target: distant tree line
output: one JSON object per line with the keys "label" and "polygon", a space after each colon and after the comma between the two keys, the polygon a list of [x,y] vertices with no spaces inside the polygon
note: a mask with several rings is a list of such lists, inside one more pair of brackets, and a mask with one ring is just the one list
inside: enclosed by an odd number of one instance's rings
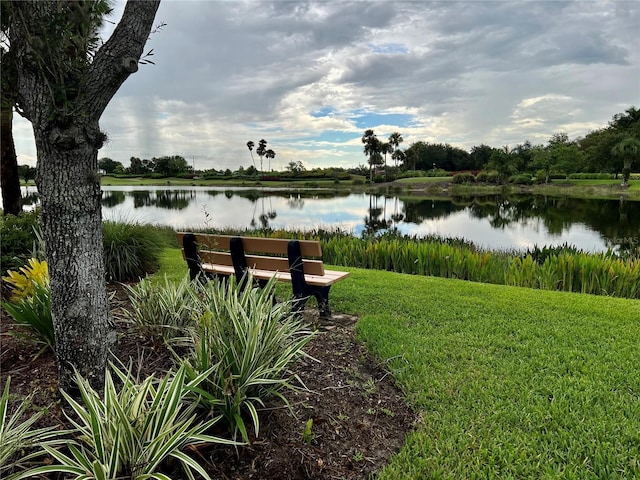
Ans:
{"label": "distant tree line", "polygon": [[193,167],[189,165],[184,157],[177,155],[172,156],[165,156],[157,158],[147,159],[142,159],[135,157],[130,157],[130,166],[126,167],[120,162],[105,157],[99,160],[99,169],[106,174],[111,175],[149,175],[154,174],[165,177],[172,176],[181,176],[193,174]]}
{"label": "distant tree line", "polygon": [[[531,174],[547,182],[554,177],[580,173],[604,173],[622,176],[622,182],[627,183],[631,170],[640,159],[640,110],[631,106],[625,112],[614,115],[606,127],[590,132],[586,136],[571,140],[565,132],[553,133],[546,144],[534,145],[528,140],[511,148],[505,146],[497,148],[482,144],[472,147],[469,151],[446,143],[416,142],[404,150],[400,148],[403,138],[401,133],[395,131],[386,140],[380,140],[372,129],[367,129],[362,137],[363,149],[368,165],[355,167],[349,169],[335,168],[307,170],[301,161],[291,161],[285,167],[285,172],[277,172],[277,177],[319,178],[323,175],[333,178],[346,172],[384,180],[400,174],[409,174],[413,171],[421,171],[430,174],[439,174],[443,172],[476,172],[487,169],[496,172],[500,180],[522,174]],[[99,160],[99,168],[103,174],[115,175],[157,176],[161,177],[203,175],[207,177],[219,176],[230,177],[252,177],[276,174],[271,171],[270,159],[275,158],[275,151],[268,149],[266,140],[260,140],[256,152],[260,159],[259,170],[253,157],[254,142],[246,142],[254,164],[246,168],[240,166],[233,172],[229,169],[219,171],[215,169],[195,171],[185,158],[178,155],[147,159],[131,157],[129,166],[106,157]],[[19,165],[19,176],[26,182],[35,178],[35,168],[27,165]],[[268,171],[263,172],[263,159],[269,159]]]}
{"label": "distant tree line", "polygon": [[545,145],[534,145],[528,140],[511,148],[507,146],[496,148],[483,144],[472,147],[469,151],[444,143],[415,142],[402,152],[391,141],[393,137],[402,141],[400,134],[394,132],[387,142],[378,140],[373,130],[366,130],[362,138],[363,152],[368,159],[370,175],[374,169],[384,166],[386,175],[386,154],[392,152],[392,156],[400,165],[396,168],[399,172],[411,170],[457,172],[466,171],[495,170],[502,179],[522,173],[532,173],[544,177],[547,183],[552,175],[566,175],[574,173],[609,173],[622,176],[623,183],[627,183],[632,166],[640,157],[640,110],[630,106],[624,113],[615,114],[606,127],[589,133],[584,137],[571,140],[565,132],[554,133]]}

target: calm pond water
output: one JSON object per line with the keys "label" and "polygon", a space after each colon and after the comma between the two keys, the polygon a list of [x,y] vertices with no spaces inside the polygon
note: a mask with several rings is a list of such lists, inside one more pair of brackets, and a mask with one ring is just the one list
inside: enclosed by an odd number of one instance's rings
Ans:
{"label": "calm pond water", "polygon": [[569,244],[588,251],[603,251],[611,247],[640,243],[640,201],[578,199],[537,196],[514,196],[506,198],[499,196],[435,199],[419,197],[339,193],[321,190],[296,192],[270,189],[195,187],[103,187],[103,215],[104,219],[135,221],[171,226],[183,230],[197,230],[204,227],[262,228],[266,227],[294,229],[339,228],[359,236],[364,230],[369,232],[395,228],[402,233],[421,236],[434,235],[465,238],[480,246],[495,249],[524,249],[535,246]]}

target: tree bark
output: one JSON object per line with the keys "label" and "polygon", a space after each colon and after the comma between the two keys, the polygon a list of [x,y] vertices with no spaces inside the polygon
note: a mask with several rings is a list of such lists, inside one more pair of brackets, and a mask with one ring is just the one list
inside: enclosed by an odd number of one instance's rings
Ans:
{"label": "tree bark", "polygon": [[[110,317],[106,291],[101,218],[101,192],[97,157],[106,137],[99,129],[99,118],[113,96],[129,75],[136,71],[160,0],[128,2],[120,22],[110,39],[96,52],[92,62],[82,69],[65,70],[67,50],[54,53],[54,58],[47,58],[41,53],[47,45],[46,28],[42,27],[55,18],[57,3],[34,1],[16,2],[11,41],[17,60],[18,94],[16,102],[33,125],[38,158],[36,180],[42,203],[43,232],[49,269],[52,301],[52,314],[56,339],[56,351],[61,388],[74,392],[74,367],[97,388],[102,388],[110,349],[114,345],[115,334]],[[74,90],[68,90],[63,110],[53,93],[64,89],[73,84]],[[56,67],[62,74],[56,76]]]}
{"label": "tree bark", "polygon": [[101,196],[100,181],[97,173],[97,149],[81,138],[74,147],[47,142],[47,136],[40,132],[35,135],[38,157],[47,160],[38,162],[37,182],[42,204],[43,234],[46,244],[46,255],[49,266],[53,316],[56,341],[56,352],[61,384],[67,390],[73,390],[72,373],[75,366],[94,386],[102,386],[109,352],[115,346],[115,335],[109,315],[109,306],[106,291],[101,218]]}
{"label": "tree bark", "polygon": [[21,202],[21,195],[17,159],[12,132],[12,122],[13,116],[12,105],[1,101],[0,112],[0,137],[1,141],[0,166],[0,174],[4,214],[18,215],[22,211]]}

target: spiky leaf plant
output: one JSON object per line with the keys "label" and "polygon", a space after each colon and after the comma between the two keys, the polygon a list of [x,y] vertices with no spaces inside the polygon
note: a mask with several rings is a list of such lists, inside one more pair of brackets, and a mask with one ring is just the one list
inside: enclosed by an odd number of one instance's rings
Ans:
{"label": "spiky leaf plant", "polygon": [[142,334],[148,337],[157,337],[169,342],[176,337],[183,336],[186,328],[194,325],[193,317],[197,318],[198,313],[194,314],[194,304],[198,300],[194,297],[195,293],[190,282],[187,274],[180,283],[176,284],[165,277],[163,282],[153,282],[146,278],[133,287],[127,286],[132,307],[127,313],[128,317]]}
{"label": "spiky leaf plant", "polygon": [[47,262],[31,258],[26,266],[21,267],[19,272],[9,270],[7,276],[1,278],[11,286],[12,292],[10,299],[1,302],[1,305],[17,323],[28,327],[39,342],[44,343],[46,347],[53,349],[55,345],[55,336],[51,311],[51,295],[49,281]]}
{"label": "spiky leaf plant", "polygon": [[62,393],[75,414],[68,419],[78,430],[77,440],[67,440],[65,452],[46,445],[43,449],[59,463],[40,467],[31,471],[32,476],[59,471],[77,480],[94,479],[169,480],[169,476],[161,471],[165,461],[171,457],[180,463],[187,478],[194,479],[194,472],[206,479],[210,478],[202,466],[184,452],[185,446],[209,443],[238,444],[204,433],[218,421],[219,417],[204,422],[198,421],[195,412],[197,404],[185,401],[188,394],[210,371],[187,381],[184,368],[180,368],[175,374],[170,372],[158,383],[152,375],[139,383],[133,377],[130,370],[123,371],[112,365],[116,380],[107,371],[103,396],[93,390],[88,381],[76,372],[76,379],[81,400],[77,401],[65,392]]}
{"label": "spiky leaf plant", "polygon": [[273,278],[264,289],[250,288],[242,289],[232,277],[228,282],[209,282],[202,286],[198,298],[202,305],[203,314],[199,318],[198,325],[185,340],[188,352],[185,357],[176,355],[176,359],[190,379],[205,375],[204,380],[196,390],[199,395],[198,400],[202,406],[215,412],[221,412],[235,435],[239,432],[245,441],[249,442],[249,434],[244,418],[249,414],[256,437],[259,432],[258,408],[264,406],[264,399],[275,395],[288,404],[281,390],[297,388],[293,381],[297,377],[288,369],[296,360],[305,354],[303,350],[313,335],[291,311],[291,304],[287,302],[274,305],[272,294],[275,283]]}
{"label": "spiky leaf plant", "polygon": [[43,410],[29,417],[25,415],[30,403],[30,397],[25,398],[15,412],[10,415],[8,411],[9,403],[9,390],[11,377],[8,377],[0,401],[0,478],[7,480],[14,480],[20,478],[25,478],[25,469],[31,461],[41,454],[43,450],[34,448],[45,444],[51,446],[61,442],[61,435],[65,432],[57,431],[55,427],[48,427],[37,429],[32,429],[35,423],[45,414]]}

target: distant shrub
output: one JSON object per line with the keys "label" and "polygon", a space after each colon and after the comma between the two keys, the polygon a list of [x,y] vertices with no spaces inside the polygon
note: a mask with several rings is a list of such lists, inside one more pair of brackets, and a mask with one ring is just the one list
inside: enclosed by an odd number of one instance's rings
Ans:
{"label": "distant shrub", "polygon": [[455,184],[464,184],[475,183],[476,179],[473,174],[465,172],[466,173],[461,173],[453,175],[452,182]]}
{"label": "distant shrub", "polygon": [[550,179],[553,180],[566,180],[567,177],[565,173],[555,172],[551,172],[549,176]]}
{"label": "distant shrub", "polygon": [[546,182],[546,171],[541,169],[536,171],[534,176],[532,180],[537,184],[542,184]]}
{"label": "distant shrub", "polygon": [[384,176],[380,175],[376,175],[375,177],[374,175],[373,182],[376,183],[383,183],[385,180]]}
{"label": "distant shrub", "polygon": [[574,173],[569,175],[569,179],[581,179],[585,180],[590,179],[598,180],[613,179],[615,178],[614,174],[606,173]]}
{"label": "distant shrub", "polygon": [[486,171],[480,171],[476,176],[476,182],[481,183],[486,183],[487,181],[488,175]]}
{"label": "distant shrub", "polygon": [[520,185],[531,185],[533,182],[531,175],[527,174],[520,174],[512,176],[509,180],[509,183]]}
{"label": "distant shrub", "polygon": [[356,178],[352,180],[352,185],[357,186],[362,185],[366,184],[365,183],[364,179],[360,178]]}
{"label": "distant shrub", "polygon": [[476,182],[483,183],[498,184],[500,180],[498,172],[494,171],[480,171],[476,176]]}
{"label": "distant shrub", "polygon": [[451,176],[451,173],[443,169],[432,169],[428,171],[427,170],[426,175],[428,177],[442,177]]}

